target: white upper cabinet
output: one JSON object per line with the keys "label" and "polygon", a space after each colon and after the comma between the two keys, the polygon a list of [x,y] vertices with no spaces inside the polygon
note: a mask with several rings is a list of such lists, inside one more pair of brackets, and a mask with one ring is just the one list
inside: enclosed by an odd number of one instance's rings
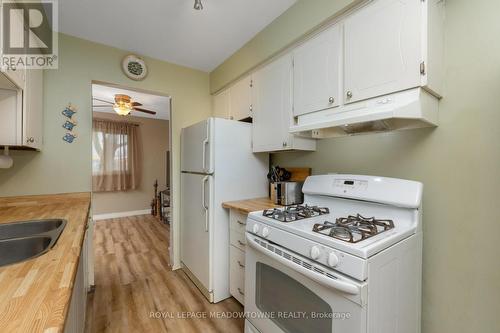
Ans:
{"label": "white upper cabinet", "polygon": [[[13,10],[10,14],[10,19],[18,23],[11,23],[11,29],[10,34],[11,42],[19,46],[23,45],[25,31],[26,27],[23,28],[23,23],[22,11]],[[26,76],[26,70],[24,67],[20,68],[8,68],[2,64],[1,69],[9,79],[12,82],[20,89],[24,89],[24,87]]]}
{"label": "white upper cabinet", "polygon": [[252,117],[252,103],[251,99],[252,89],[252,76],[247,76],[239,81],[229,88],[230,100],[230,112],[233,120],[240,120]]}
{"label": "white upper cabinet", "polygon": [[421,86],[421,75],[420,68],[422,60],[422,2],[418,0],[376,0],[363,7],[346,18],[344,22],[345,67],[344,96],[346,104],[416,87]]}
{"label": "white upper cabinet", "polygon": [[24,146],[40,150],[42,146],[43,118],[43,71],[32,69],[26,71],[26,82],[23,97],[24,101],[23,120],[23,138]]}
{"label": "white upper cabinet", "polygon": [[323,138],[369,132],[436,126],[438,122],[438,101],[442,97],[444,0],[372,0],[363,2],[335,19],[331,25],[277,59],[238,82],[217,96],[215,114],[227,117],[229,104],[229,119],[241,120],[249,117],[253,118],[253,143],[255,152],[287,150],[315,150],[315,142],[306,138]]}
{"label": "white upper cabinet", "polygon": [[292,56],[288,54],[276,60],[254,73],[253,80],[252,100],[253,104],[253,152],[264,152],[288,150],[296,149],[301,150],[315,150],[315,140],[296,137],[289,133],[289,129],[293,118],[292,109]]}
{"label": "white upper cabinet", "polygon": [[245,120],[252,117],[252,103],[251,99],[252,93],[252,76],[247,76],[228,88],[220,92],[213,96],[213,116],[221,118],[239,120]]}
{"label": "white upper cabinet", "polygon": [[230,101],[230,93],[229,89],[227,89],[220,92],[213,96],[213,113],[214,117],[222,118],[227,119],[233,119],[232,114],[231,116]]}
{"label": "white upper cabinet", "polygon": [[23,93],[16,85],[11,82],[7,76],[0,74],[0,146],[17,146],[22,139],[22,111],[23,113],[22,103]]}
{"label": "white upper cabinet", "polygon": [[339,84],[341,79],[340,72],[340,57],[342,48],[340,25],[335,25],[298,47],[293,52],[293,60],[294,64],[293,77],[294,87],[293,91],[294,109],[293,115],[297,116],[308,113],[338,106],[340,101],[340,88]]}
{"label": "white upper cabinet", "polygon": [[21,89],[9,79],[11,78],[4,74],[0,74],[0,146],[8,146],[32,148],[40,150],[42,146],[43,108],[43,71],[30,69],[26,71],[26,76],[24,85]]}

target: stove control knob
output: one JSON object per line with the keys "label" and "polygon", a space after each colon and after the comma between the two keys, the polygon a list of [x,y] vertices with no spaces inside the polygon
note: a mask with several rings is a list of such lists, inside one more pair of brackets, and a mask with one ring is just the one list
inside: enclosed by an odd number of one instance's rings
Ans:
{"label": "stove control knob", "polygon": [[254,234],[258,234],[259,230],[259,226],[258,224],[254,224],[253,227],[253,232]]}
{"label": "stove control knob", "polygon": [[319,248],[317,246],[313,246],[310,251],[310,254],[311,258],[315,260],[319,258],[321,253]]}
{"label": "stove control knob", "polygon": [[328,254],[328,265],[332,267],[338,266],[339,260],[336,254],[332,252]]}
{"label": "stove control knob", "polygon": [[270,231],[269,230],[267,227],[264,227],[262,230],[262,236],[265,238],[268,236]]}

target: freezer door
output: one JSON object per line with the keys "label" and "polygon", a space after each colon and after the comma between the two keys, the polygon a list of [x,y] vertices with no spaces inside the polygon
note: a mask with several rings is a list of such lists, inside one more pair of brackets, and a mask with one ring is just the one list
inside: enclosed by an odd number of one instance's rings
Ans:
{"label": "freezer door", "polygon": [[213,234],[211,226],[213,206],[212,198],[213,196],[213,176],[206,175],[182,173],[181,176],[181,261],[189,269],[209,292],[213,289],[210,277],[210,270],[212,266],[212,246],[211,248]]}
{"label": "freezer door", "polygon": [[214,118],[207,118],[209,119],[196,124],[182,129],[181,136],[181,170],[185,172],[205,173],[209,174],[214,172],[213,153],[214,151],[213,146]]}

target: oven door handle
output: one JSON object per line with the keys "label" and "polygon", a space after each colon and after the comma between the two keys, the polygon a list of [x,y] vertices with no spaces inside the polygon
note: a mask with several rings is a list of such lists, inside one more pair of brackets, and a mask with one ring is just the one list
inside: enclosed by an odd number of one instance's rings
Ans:
{"label": "oven door handle", "polygon": [[356,295],[360,294],[360,288],[357,286],[348,282],[342,281],[338,279],[332,279],[321,274],[312,271],[304,267],[286,259],[263,247],[256,242],[252,237],[247,234],[246,236],[247,242],[252,248],[273,259],[293,270],[298,272],[303,275],[326,287],[338,290],[349,294]]}

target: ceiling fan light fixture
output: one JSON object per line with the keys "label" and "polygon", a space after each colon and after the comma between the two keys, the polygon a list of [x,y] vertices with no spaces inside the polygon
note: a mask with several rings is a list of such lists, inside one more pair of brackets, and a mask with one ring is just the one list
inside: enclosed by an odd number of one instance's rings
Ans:
{"label": "ceiling fan light fixture", "polygon": [[114,111],[119,115],[124,116],[128,115],[132,110],[132,105],[129,103],[123,102],[119,102],[121,103],[115,103],[113,106]]}
{"label": "ceiling fan light fixture", "polygon": [[194,3],[194,7],[192,7],[196,10],[203,10],[203,5],[201,1],[202,0],[195,0]]}

